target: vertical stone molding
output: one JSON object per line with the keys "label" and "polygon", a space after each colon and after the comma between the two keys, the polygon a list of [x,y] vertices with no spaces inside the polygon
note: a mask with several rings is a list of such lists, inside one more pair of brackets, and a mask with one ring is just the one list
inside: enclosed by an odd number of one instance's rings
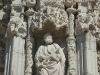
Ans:
{"label": "vertical stone molding", "polygon": [[33,60],[34,62],[33,57],[33,47],[34,41],[35,41],[33,36],[32,33],[32,27],[31,29],[32,25],[32,15],[33,17],[35,10],[34,12],[34,7],[36,3],[36,0],[26,0],[26,5],[28,8],[27,12],[26,10],[26,15],[28,19],[27,21],[28,23],[28,27],[26,28],[28,28],[26,42],[26,62],[25,71],[25,75],[32,75],[33,74],[32,72],[33,68],[32,70],[33,66]]}
{"label": "vertical stone molding", "polygon": [[72,8],[68,8],[67,11],[69,14],[69,23],[67,24],[69,24],[68,28],[69,32],[68,36],[69,35],[67,39],[67,44],[68,58],[68,70],[67,75],[77,75],[77,68],[76,63],[77,65],[76,61],[77,63],[76,58],[76,43],[75,42],[76,40],[74,36],[74,14],[76,11],[76,9],[75,9],[71,7]]}
{"label": "vertical stone molding", "polygon": [[33,57],[32,53],[33,47],[33,42],[34,42],[33,38],[27,38],[26,41],[26,64],[25,75],[32,75],[32,71],[33,63]]}

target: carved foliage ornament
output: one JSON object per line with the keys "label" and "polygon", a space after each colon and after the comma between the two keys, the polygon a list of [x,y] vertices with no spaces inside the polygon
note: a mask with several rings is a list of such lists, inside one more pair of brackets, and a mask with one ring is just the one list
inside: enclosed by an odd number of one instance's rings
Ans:
{"label": "carved foliage ornament", "polygon": [[54,2],[56,6],[56,3],[58,5],[59,3],[60,6],[64,6],[62,1],[46,1],[44,0],[40,2],[40,7],[37,13],[36,11],[34,15],[33,14],[33,18],[32,22],[34,26],[34,28],[42,28],[45,23],[47,23],[47,21],[49,21],[53,23],[56,27],[58,29],[61,27],[69,25],[68,24],[68,16],[64,9],[65,8],[60,8],[57,6],[51,7],[54,5],[49,3],[51,3]]}
{"label": "carved foliage ornament", "polygon": [[26,51],[27,49],[26,53],[27,51],[26,58],[26,64],[25,75],[32,75],[32,71],[33,61],[32,53],[33,45],[33,39],[32,38],[28,38],[26,41],[26,49],[27,47]]}

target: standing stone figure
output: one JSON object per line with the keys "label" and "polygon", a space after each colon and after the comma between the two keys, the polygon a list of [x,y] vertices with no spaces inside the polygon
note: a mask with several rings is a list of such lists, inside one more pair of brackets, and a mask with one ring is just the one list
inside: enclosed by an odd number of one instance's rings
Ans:
{"label": "standing stone figure", "polygon": [[46,44],[45,45],[41,45],[38,49],[38,50],[35,56],[36,62],[37,71],[39,74],[40,75],[64,75],[65,60],[65,56],[63,52],[63,50],[58,44],[54,43],[51,42],[53,42],[52,37],[50,33],[46,33],[44,36],[44,40]]}

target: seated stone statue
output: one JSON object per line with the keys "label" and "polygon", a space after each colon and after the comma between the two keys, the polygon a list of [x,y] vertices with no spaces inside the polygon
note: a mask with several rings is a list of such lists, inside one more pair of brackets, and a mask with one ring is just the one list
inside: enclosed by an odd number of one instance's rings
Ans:
{"label": "seated stone statue", "polygon": [[63,50],[58,44],[54,43],[51,42],[53,42],[52,37],[50,33],[46,33],[44,36],[44,40],[46,44],[39,47],[37,52],[35,56],[36,62],[37,71],[39,74],[37,75],[64,75],[65,60],[65,56],[63,52]]}

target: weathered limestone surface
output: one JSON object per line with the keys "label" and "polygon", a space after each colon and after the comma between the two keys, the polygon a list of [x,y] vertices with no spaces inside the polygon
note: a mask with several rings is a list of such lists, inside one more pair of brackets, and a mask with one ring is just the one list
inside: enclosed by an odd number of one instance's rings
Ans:
{"label": "weathered limestone surface", "polygon": [[51,42],[53,42],[52,37],[53,36],[49,33],[46,33],[44,36],[44,40],[46,43],[46,45],[41,45],[38,49],[35,56],[36,61],[35,59],[37,70],[37,75],[39,74],[40,75],[64,75],[65,62],[66,58],[65,60],[65,54],[64,56],[63,50],[58,44],[54,43]]}
{"label": "weathered limestone surface", "polygon": [[100,0],[0,0],[0,75],[100,75]]}

